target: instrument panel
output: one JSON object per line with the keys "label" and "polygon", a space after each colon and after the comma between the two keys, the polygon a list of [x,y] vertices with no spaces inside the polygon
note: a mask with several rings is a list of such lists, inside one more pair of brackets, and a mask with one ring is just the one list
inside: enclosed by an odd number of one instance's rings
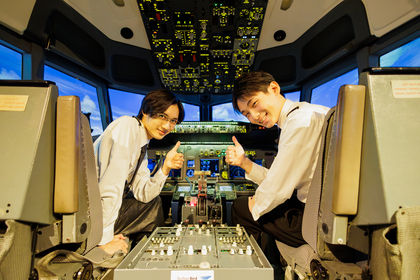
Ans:
{"label": "instrument panel", "polygon": [[253,237],[249,237],[244,228],[239,225],[235,227],[198,225],[189,224],[183,225],[179,224],[173,227],[158,227],[151,235],[148,240],[143,239],[127,256],[114,271],[114,279],[228,279],[234,276],[243,279],[273,279],[273,269]]}
{"label": "instrument panel", "polygon": [[157,66],[161,82],[169,90],[187,93],[227,93],[232,90],[234,79],[251,70],[257,49],[268,0],[217,0],[195,1],[191,0],[175,1],[151,0],[138,0],[139,9],[144,23],[155,63]]}
{"label": "instrument panel", "polygon": [[[197,171],[210,171],[210,175],[206,176],[209,179],[224,181],[237,180],[245,179],[245,172],[242,168],[235,166],[231,166],[226,163],[225,159],[227,148],[234,144],[232,143],[197,144],[196,142],[188,143],[182,142],[180,147],[178,149],[179,152],[184,154],[184,164],[182,168],[178,170],[171,170],[168,179],[177,181],[196,180],[199,178],[194,174]],[[245,153],[251,160],[260,165],[266,167],[268,159],[274,154],[272,152],[258,149],[254,149],[250,150],[246,150]],[[150,151],[149,149],[149,164],[148,166],[151,171],[155,170],[156,165],[160,158],[166,156],[167,150],[158,150]]]}

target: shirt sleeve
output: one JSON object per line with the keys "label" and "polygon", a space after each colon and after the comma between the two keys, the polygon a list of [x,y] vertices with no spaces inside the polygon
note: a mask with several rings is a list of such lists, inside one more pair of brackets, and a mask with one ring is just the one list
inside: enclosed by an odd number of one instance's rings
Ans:
{"label": "shirt sleeve", "polygon": [[[289,118],[287,123],[283,129],[280,137],[278,153],[269,170],[265,173],[265,177],[260,184],[255,193],[255,204],[252,210],[252,215],[255,221],[262,215],[269,212],[292,196],[295,188],[298,189],[305,185],[309,184],[311,179],[319,151],[320,139],[320,135],[322,130],[324,115],[312,112],[296,112],[293,116]],[[256,174],[251,170],[250,176],[261,180],[260,175]],[[253,169],[257,165],[253,164]],[[260,172],[259,169],[254,171]],[[309,116],[304,114],[310,114]]]}
{"label": "shirt sleeve", "polygon": [[268,169],[253,162],[251,171],[248,175],[248,173],[245,174],[245,178],[252,181],[257,184],[260,185],[267,176]]}
{"label": "shirt sleeve", "polygon": [[160,194],[161,191],[167,178],[163,173],[160,167],[153,177],[150,177],[150,171],[147,166],[148,162],[147,155],[146,155],[140,166],[138,171],[134,178],[131,190],[132,190],[135,198],[140,201],[145,203],[149,202]]}

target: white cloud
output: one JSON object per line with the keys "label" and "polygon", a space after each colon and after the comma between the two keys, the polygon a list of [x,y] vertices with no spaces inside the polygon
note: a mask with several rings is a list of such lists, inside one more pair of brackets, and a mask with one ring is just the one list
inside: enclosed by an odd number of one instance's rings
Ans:
{"label": "white cloud", "polygon": [[93,114],[97,114],[98,112],[96,105],[91,99],[88,95],[85,95],[83,98],[82,102],[81,100],[81,108],[83,112],[91,112],[93,116]]}
{"label": "white cloud", "polygon": [[226,107],[224,106],[218,106],[218,107],[214,109],[213,114],[213,119],[224,120],[229,120],[229,113]]}
{"label": "white cloud", "polygon": [[92,121],[101,121],[101,118],[100,117],[91,115],[90,118]]}
{"label": "white cloud", "polygon": [[8,71],[7,69],[3,68],[2,67],[0,74],[0,79],[8,80],[6,79],[13,80],[19,80],[21,79],[19,75],[15,72],[12,70]]}

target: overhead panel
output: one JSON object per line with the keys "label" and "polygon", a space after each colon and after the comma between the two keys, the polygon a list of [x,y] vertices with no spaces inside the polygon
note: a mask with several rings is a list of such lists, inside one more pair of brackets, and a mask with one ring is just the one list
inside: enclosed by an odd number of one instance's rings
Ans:
{"label": "overhead panel", "polygon": [[147,33],[153,56],[163,86],[173,91],[188,93],[228,93],[232,90],[234,80],[242,74],[248,72],[252,69],[254,61],[267,4],[267,0],[259,0],[251,1],[245,0],[237,1],[233,0],[199,1],[178,1],[138,0],[139,7]]}

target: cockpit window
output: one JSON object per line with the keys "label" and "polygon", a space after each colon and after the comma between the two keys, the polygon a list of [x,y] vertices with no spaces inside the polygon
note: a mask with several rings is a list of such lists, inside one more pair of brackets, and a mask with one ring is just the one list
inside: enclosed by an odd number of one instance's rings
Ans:
{"label": "cockpit window", "polygon": [[340,76],[321,85],[317,87],[312,90],[311,103],[316,104],[322,105],[330,108],[335,106],[337,104],[337,100],[339,89],[342,85],[350,84],[354,85],[358,85],[358,69],[356,68]]}
{"label": "cockpit window", "polygon": [[89,118],[93,136],[99,135],[103,132],[103,128],[101,118],[96,87],[89,84],[64,73],[46,65],[44,69],[44,80],[52,81],[56,83],[60,96],[65,96],[72,95],[80,97],[81,111],[85,114],[90,114]]}
{"label": "cockpit window", "polygon": [[184,122],[185,121],[200,121],[200,108],[199,106],[186,103],[183,103],[185,114]]}
{"label": "cockpit window", "polygon": [[284,93],[286,99],[288,99],[295,102],[299,102],[300,100],[300,96],[301,92],[300,91],[296,91],[294,92],[290,92]]}
{"label": "cockpit window", "polygon": [[125,115],[130,116],[137,116],[139,112],[144,95],[109,88],[108,90],[110,99],[111,109],[113,120]]}
{"label": "cockpit window", "polygon": [[[112,115],[114,120],[120,117],[125,115],[132,116],[137,116],[139,112],[144,95],[134,93],[130,92],[113,89],[108,89],[111,106]],[[184,121],[200,121],[200,113],[199,106],[183,103],[184,108],[185,112],[185,116]]]}
{"label": "cockpit window", "polygon": [[228,102],[230,103],[225,103],[217,105],[212,106],[212,120],[215,121],[234,121],[249,122],[249,121],[246,117],[241,114],[237,114],[234,110],[233,107],[232,102]]}
{"label": "cockpit window", "polygon": [[381,67],[420,67],[420,38],[418,38],[398,48],[383,55],[379,59],[379,63]]}
{"label": "cockpit window", "polygon": [[20,80],[22,77],[22,54],[7,47],[0,44],[0,79],[5,80]]}

